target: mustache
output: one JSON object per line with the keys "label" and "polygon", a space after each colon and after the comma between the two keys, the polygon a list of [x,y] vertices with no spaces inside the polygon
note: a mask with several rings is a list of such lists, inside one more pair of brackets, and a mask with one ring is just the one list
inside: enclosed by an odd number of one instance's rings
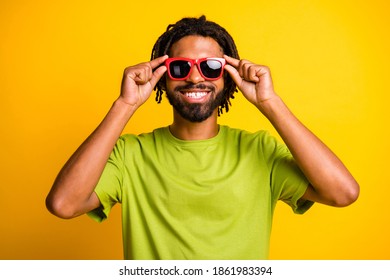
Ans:
{"label": "mustache", "polygon": [[199,84],[189,84],[187,85],[179,86],[175,87],[175,91],[191,90],[195,89],[206,90],[215,91],[215,87],[211,85]]}

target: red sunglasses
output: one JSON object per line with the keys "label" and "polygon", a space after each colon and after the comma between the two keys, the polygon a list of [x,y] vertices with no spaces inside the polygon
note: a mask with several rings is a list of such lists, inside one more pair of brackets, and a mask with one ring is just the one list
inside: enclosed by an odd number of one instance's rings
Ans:
{"label": "red sunglasses", "polygon": [[221,58],[207,58],[193,59],[178,57],[174,58],[169,58],[164,62],[167,68],[168,76],[173,80],[186,80],[190,75],[192,71],[194,65],[197,65],[198,70],[202,77],[206,80],[216,80],[222,77],[223,71],[224,66],[226,63],[225,59]]}

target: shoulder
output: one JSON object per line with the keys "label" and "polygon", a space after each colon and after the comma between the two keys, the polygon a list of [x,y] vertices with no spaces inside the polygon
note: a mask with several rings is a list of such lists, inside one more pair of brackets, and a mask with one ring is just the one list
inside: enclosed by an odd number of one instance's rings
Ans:
{"label": "shoulder", "polygon": [[145,133],[138,134],[125,134],[119,137],[115,148],[134,152],[138,150],[142,151],[146,149],[153,149],[157,146],[162,144],[161,143],[165,137],[166,131],[164,131],[168,128],[158,128],[153,131]]}
{"label": "shoulder", "polygon": [[290,154],[289,150],[283,142],[279,140],[269,132],[265,130],[261,130],[254,132],[250,132],[243,130],[224,126],[222,130],[225,130],[224,135],[224,142],[229,143],[234,143],[238,146],[243,150],[259,155],[259,154],[266,159],[282,156],[285,156]]}

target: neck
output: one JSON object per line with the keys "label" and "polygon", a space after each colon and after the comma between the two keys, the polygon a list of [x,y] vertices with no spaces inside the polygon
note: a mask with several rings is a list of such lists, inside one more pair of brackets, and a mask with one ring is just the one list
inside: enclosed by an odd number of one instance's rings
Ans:
{"label": "neck", "polygon": [[173,123],[170,127],[171,133],[177,138],[183,140],[202,140],[209,139],[216,136],[218,134],[219,128],[217,121],[217,109],[209,118],[202,122],[191,122],[183,118],[174,110],[174,119]]}

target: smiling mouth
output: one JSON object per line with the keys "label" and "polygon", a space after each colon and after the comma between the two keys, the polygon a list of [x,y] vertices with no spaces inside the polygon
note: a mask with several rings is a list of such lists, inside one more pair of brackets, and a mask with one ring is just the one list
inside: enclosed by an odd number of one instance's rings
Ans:
{"label": "smiling mouth", "polygon": [[205,98],[211,93],[215,90],[214,87],[203,84],[196,84],[198,85],[191,84],[187,84],[189,85],[181,86],[177,87],[175,90],[179,92],[186,97],[188,101],[192,100],[197,101],[201,101]]}
{"label": "smiling mouth", "polygon": [[198,91],[194,92],[180,92],[183,94],[187,97],[189,98],[196,99],[200,99],[207,95],[210,92],[206,91]]}

